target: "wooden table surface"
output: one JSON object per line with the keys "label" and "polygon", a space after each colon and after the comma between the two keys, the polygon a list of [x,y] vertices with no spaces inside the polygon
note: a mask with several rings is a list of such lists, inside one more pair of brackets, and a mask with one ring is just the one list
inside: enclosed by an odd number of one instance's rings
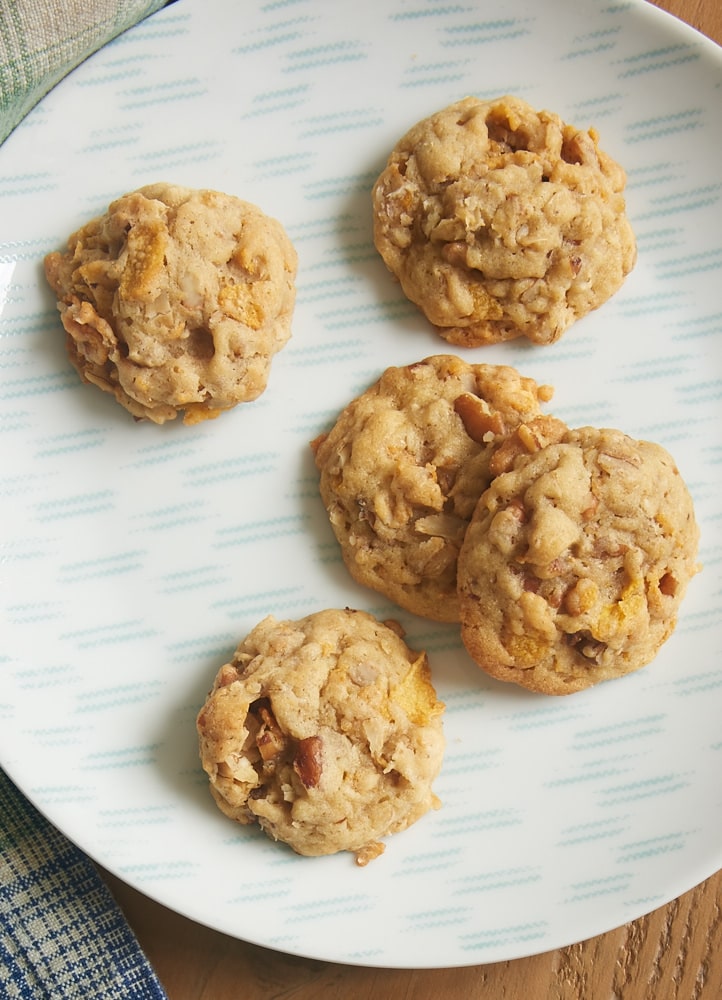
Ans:
{"label": "wooden table surface", "polygon": [[[269,1000],[276,997],[291,1000],[405,1000],[538,1000],[715,1000],[722,997],[722,871],[674,901],[644,917],[598,937],[534,957],[465,968],[413,971],[360,968],[291,957],[241,942],[201,926],[153,902],[109,874],[105,876],[171,1000]],[[654,0],[660,6],[722,44],[722,0]]]}

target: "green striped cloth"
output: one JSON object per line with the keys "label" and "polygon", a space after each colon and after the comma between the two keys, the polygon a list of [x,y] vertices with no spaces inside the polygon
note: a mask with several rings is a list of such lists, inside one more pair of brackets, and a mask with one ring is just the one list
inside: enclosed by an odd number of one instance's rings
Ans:
{"label": "green striped cloth", "polygon": [[166,5],[167,0],[0,0],[0,144],[47,92],[71,70],[100,47],[145,17]]}

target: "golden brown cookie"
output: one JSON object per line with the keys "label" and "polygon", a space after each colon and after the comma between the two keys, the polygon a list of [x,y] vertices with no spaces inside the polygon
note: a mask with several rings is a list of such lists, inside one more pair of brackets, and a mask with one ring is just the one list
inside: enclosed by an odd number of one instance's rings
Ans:
{"label": "golden brown cookie", "polygon": [[137,418],[162,423],[183,412],[187,425],[214,416],[238,403],[256,399],[266,389],[272,357],[288,341],[295,296],[296,253],[282,226],[253,205],[227,194],[160,183],[124,195],[110,205],[107,211],[70,236],[66,251],[50,253],[45,260],[45,274],[57,297],[70,358],[83,380],[110,393]]}
{"label": "golden brown cookie", "polygon": [[523,336],[538,344],[552,344],[576,320],[602,304],[619,288],[636,261],[635,238],[625,214],[625,171],[599,148],[595,130],[583,131],[563,122],[557,114],[536,110],[518,98],[508,96],[486,102],[470,96],[417,123],[398,141],[373,189],[374,239],[379,253],[411,301],[420,307],[440,335],[452,344],[470,347]]}
{"label": "golden brown cookie", "polygon": [[320,475],[320,492],[347,567],[356,581],[377,591],[411,612],[439,621],[459,621],[456,576],[457,555],[476,502],[494,474],[493,454],[524,423],[527,434],[549,434],[544,422],[565,427],[550,417],[542,417],[539,403],[551,399],[552,389],[521,375],[511,367],[468,363],[452,355],[436,355],[414,364],[386,369],[379,380],[344,409],[331,431],[312,442]]}
{"label": "golden brown cookie", "polygon": [[626,674],[649,663],[672,632],[689,581],[697,571],[698,530],[692,499],[671,456],[658,444],[635,440],[617,430],[587,427],[568,432],[561,440],[513,461],[509,470],[499,475],[480,499],[459,557],[459,586],[463,642],[476,663],[491,676],[548,694],[566,694]]}
{"label": "golden brown cookie", "polygon": [[363,611],[329,609],[295,621],[278,621],[270,616],[261,621],[239,645],[231,662],[221,667],[197,721],[201,758],[215,802],[225,814],[243,824],[257,822],[270,837],[284,842],[300,855],[315,856],[350,850],[362,865],[384,851],[380,838],[404,830],[439,803],[431,788],[443,759],[442,706],[433,687],[426,655],[409,650],[396,623],[381,623]]}

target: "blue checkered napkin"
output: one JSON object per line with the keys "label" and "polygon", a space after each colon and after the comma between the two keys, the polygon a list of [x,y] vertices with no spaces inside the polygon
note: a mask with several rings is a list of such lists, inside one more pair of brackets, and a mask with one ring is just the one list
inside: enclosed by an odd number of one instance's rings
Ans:
{"label": "blue checkered napkin", "polygon": [[5,1000],[165,1000],[166,995],[115,900],[89,859],[38,813],[0,769],[0,996]]}

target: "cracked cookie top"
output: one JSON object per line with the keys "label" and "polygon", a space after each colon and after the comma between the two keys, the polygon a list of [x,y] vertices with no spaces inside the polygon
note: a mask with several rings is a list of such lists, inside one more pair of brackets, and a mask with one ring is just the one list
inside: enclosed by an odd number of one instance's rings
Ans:
{"label": "cracked cookie top", "polygon": [[439,803],[431,789],[443,759],[442,703],[437,700],[426,655],[410,650],[397,623],[382,623],[363,611],[328,609],[295,621],[278,621],[269,615],[239,645],[231,662],[221,667],[197,721],[201,758],[215,801],[225,814],[243,824],[257,822],[271,838],[285,842],[299,854],[313,856],[351,850],[361,866],[383,851],[382,837],[402,831]]}
{"label": "cracked cookie top", "polygon": [[636,261],[636,242],[625,212],[625,174],[621,166],[599,148],[595,130],[579,130],[552,113],[536,110],[515,96],[484,101],[469,96],[417,123],[398,141],[373,189],[374,241],[389,270],[397,277],[407,297],[420,307],[440,335],[452,344],[469,347],[524,337],[537,344],[552,344],[576,320],[602,304],[619,288]]}
{"label": "cracked cookie top", "polygon": [[678,610],[690,579],[697,571],[698,530],[691,497],[671,456],[658,444],[633,439],[618,430],[587,427],[571,431],[535,453],[517,457],[480,498],[458,560],[462,638],[473,659],[491,676],[548,694],[567,694],[635,670],[650,662],[675,628]]}
{"label": "cracked cookie top", "polygon": [[295,297],[296,253],[281,224],[253,205],[223,193],[158,183],[124,195],[111,204],[106,212],[70,235],[66,251],[50,253],[45,260],[45,274],[57,297],[70,359],[83,380],[109,393],[136,418],[162,423],[182,413],[185,424],[195,423],[257,397],[266,389],[272,357],[288,341]]}

